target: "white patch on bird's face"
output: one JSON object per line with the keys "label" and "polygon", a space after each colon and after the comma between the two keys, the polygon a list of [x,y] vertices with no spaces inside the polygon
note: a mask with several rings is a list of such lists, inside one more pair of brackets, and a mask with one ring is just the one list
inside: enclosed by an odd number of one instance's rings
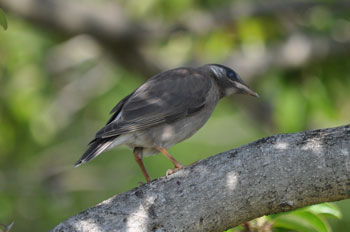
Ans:
{"label": "white patch on bird's face", "polygon": [[233,87],[227,87],[229,88],[225,88],[225,96],[228,96],[236,93],[237,91],[237,89]]}
{"label": "white patch on bird's face", "polygon": [[223,68],[213,65],[211,65],[210,68],[215,75],[217,77],[224,76],[225,74],[225,70]]}

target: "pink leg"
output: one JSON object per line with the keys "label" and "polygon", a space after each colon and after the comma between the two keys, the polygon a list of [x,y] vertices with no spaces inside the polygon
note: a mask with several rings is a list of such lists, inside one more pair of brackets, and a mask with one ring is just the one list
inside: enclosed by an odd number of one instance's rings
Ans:
{"label": "pink leg", "polygon": [[150,182],[151,180],[149,175],[143,163],[142,159],[139,154],[137,150],[135,148],[134,150],[134,157],[140,168],[147,182]]}

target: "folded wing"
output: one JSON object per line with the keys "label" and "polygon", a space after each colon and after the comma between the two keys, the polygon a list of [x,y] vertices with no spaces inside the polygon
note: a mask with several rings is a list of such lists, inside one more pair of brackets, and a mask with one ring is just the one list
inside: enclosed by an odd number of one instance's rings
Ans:
{"label": "folded wing", "polygon": [[179,68],[171,71],[164,72],[151,78],[130,95],[123,99],[113,110],[114,114],[108,122],[106,126],[96,133],[96,138],[108,138],[135,131],[145,129],[156,126],[163,123],[169,123],[178,120],[195,113],[204,108],[205,104],[205,97],[211,86],[211,82],[209,78],[205,77],[199,72],[195,70]]}

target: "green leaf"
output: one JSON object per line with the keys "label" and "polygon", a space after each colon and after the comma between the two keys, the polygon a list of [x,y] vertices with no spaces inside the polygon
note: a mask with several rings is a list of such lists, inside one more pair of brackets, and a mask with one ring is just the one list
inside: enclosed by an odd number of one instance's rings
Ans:
{"label": "green leaf", "polygon": [[328,225],[323,219],[312,213],[304,211],[294,211],[294,212],[286,214],[282,214],[274,219],[274,227],[279,227],[300,232],[330,232],[331,230]]}
{"label": "green leaf", "polygon": [[6,18],[4,11],[0,8],[0,25],[6,30],[8,26]]}
{"label": "green leaf", "polygon": [[338,207],[334,204],[330,203],[322,203],[324,204],[319,204],[310,206],[305,208],[305,210],[314,214],[321,214],[327,217],[335,218],[340,219],[342,218],[342,214]]}

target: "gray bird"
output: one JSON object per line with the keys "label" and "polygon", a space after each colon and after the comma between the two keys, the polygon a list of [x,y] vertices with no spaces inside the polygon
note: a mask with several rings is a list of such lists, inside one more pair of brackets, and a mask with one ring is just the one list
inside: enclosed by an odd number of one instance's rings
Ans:
{"label": "gray bird", "polygon": [[133,149],[134,156],[145,177],[147,182],[151,180],[146,170],[142,161],[143,157],[149,156],[160,152],[172,161],[176,169],[184,167],[167,152],[168,148],[190,137],[202,127],[206,123],[213,111],[218,101],[224,97],[233,94],[246,94],[258,97],[258,94],[251,90],[243,81],[236,72],[229,68],[222,65],[214,64],[207,64],[197,68],[182,67],[160,73],[154,76],[149,79],[134,91],[119,102],[112,110],[113,115],[104,127],[97,132],[95,137],[89,144],[89,148],[76,163],[75,168],[87,162],[98,156],[102,152],[113,148],[120,145],[127,145]]}

